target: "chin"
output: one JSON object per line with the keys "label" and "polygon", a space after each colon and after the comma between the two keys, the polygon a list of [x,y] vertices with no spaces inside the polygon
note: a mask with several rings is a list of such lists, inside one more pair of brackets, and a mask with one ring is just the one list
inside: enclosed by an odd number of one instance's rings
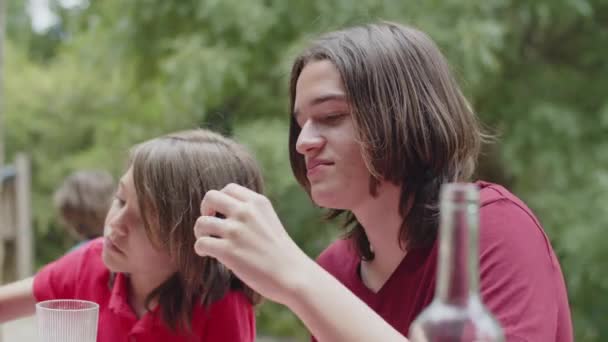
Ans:
{"label": "chin", "polygon": [[107,269],[115,273],[121,272],[124,272],[118,263],[118,261],[116,260],[108,253],[104,249],[102,253],[102,260]]}
{"label": "chin", "polygon": [[337,196],[335,196],[341,192],[336,190],[331,191],[312,188],[311,191],[311,196],[312,200],[317,206],[328,209],[342,209],[340,210],[348,209],[343,205],[339,205],[344,202],[339,200],[341,199]]}

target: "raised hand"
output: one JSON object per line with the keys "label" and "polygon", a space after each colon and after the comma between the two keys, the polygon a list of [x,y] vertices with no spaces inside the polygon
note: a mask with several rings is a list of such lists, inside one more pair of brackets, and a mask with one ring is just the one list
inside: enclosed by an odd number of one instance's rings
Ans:
{"label": "raised hand", "polygon": [[198,255],[215,257],[252,288],[265,297],[284,304],[292,297],[290,292],[296,291],[301,281],[306,281],[306,272],[314,263],[294,242],[288,235],[268,199],[264,196],[244,187],[234,184],[230,184],[220,191],[208,191],[201,204],[201,215],[195,224],[194,231],[196,237],[195,250]]}

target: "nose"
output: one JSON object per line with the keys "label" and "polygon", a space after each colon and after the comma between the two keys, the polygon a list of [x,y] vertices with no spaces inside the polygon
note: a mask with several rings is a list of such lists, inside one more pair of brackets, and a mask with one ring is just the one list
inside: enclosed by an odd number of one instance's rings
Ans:
{"label": "nose", "polygon": [[104,228],[105,236],[112,235],[110,236],[117,237],[126,237],[127,235],[127,230],[125,226],[121,225],[109,224]]}
{"label": "nose", "polygon": [[128,230],[125,225],[111,223],[105,226],[106,235],[110,235],[116,237],[126,237],[128,233]]}
{"label": "nose", "polygon": [[324,137],[320,133],[318,129],[310,122],[305,123],[302,128],[296,142],[296,151],[301,154],[305,155],[320,149],[324,145],[325,141]]}
{"label": "nose", "polygon": [[104,235],[111,235],[117,237],[125,237],[128,233],[128,228],[124,221],[124,214],[122,210],[117,210],[113,207],[108,213],[106,218],[104,231]]}

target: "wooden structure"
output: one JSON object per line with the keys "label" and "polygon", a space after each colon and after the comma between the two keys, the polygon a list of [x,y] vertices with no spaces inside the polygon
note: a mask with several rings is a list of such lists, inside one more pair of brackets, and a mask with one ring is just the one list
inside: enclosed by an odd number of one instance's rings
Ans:
{"label": "wooden structure", "polygon": [[[14,165],[4,165],[0,163],[0,284],[5,282],[28,277],[33,274],[33,238],[31,211],[31,176],[29,159],[23,154],[17,154]],[[3,342],[3,334],[2,325],[0,325],[0,342]],[[10,275],[10,279],[6,279],[8,269]],[[7,263],[8,260],[13,261],[12,265]],[[7,255],[7,251],[14,252]]]}
{"label": "wooden structure", "polygon": [[[7,165],[0,169],[0,262],[2,273],[6,269],[15,269],[15,279],[22,279],[33,275],[33,254],[34,238],[32,229],[31,208],[31,179],[29,159],[23,154],[18,154],[13,165]],[[6,258],[6,246],[12,244],[16,255]],[[14,266],[6,265],[5,260],[14,260]],[[5,282],[4,276],[0,273],[0,283]]]}

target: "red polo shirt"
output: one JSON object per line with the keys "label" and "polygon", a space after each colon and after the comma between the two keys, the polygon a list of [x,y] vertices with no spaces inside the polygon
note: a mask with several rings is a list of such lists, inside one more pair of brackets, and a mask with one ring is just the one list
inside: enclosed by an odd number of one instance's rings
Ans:
{"label": "red polo shirt", "polygon": [[[566,289],[560,266],[549,241],[539,222],[523,202],[501,186],[484,182],[478,182],[480,189],[480,276],[481,294],[485,304],[500,322],[505,332],[507,341],[524,342],[550,341],[561,342],[573,342],[572,327]],[[360,259],[351,242],[346,240],[337,240],[318,257],[318,263],[334,276],[396,329],[407,337],[410,324],[433,299],[435,288],[437,260],[437,242],[431,249],[410,250],[395,271],[376,294],[363,284],[359,274]]]}
{"label": "red polo shirt", "polygon": [[97,342],[154,342],[179,341],[248,342],[255,340],[255,321],[253,308],[250,302],[242,293],[237,291],[228,293],[225,297],[211,305],[207,311],[202,305],[197,305],[193,308],[192,325],[192,335],[186,336],[173,332],[161,319],[158,306],[152,311],[138,319],[128,303],[128,276],[118,272],[111,288],[109,284],[110,273],[102,261],[102,239],[98,239],[44,267],[34,278],[34,295],[37,301],[53,299],[81,299],[97,302],[100,306]]}

